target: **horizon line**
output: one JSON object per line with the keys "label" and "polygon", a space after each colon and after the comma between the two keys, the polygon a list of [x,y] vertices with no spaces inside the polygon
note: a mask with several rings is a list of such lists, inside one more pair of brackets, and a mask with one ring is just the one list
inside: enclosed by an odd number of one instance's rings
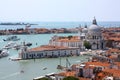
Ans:
{"label": "horizon line", "polygon": [[[0,21],[0,23],[13,22],[92,22],[92,20],[90,21]],[[98,21],[97,19],[97,22],[120,22],[120,20],[118,21]]]}

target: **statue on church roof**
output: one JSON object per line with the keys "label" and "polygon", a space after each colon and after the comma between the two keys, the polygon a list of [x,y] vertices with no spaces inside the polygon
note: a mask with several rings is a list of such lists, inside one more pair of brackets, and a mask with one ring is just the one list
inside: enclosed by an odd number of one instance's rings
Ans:
{"label": "statue on church roof", "polygon": [[92,23],[92,24],[97,25],[97,22],[95,16]]}
{"label": "statue on church roof", "polygon": [[87,25],[85,23],[85,28],[87,28]]}

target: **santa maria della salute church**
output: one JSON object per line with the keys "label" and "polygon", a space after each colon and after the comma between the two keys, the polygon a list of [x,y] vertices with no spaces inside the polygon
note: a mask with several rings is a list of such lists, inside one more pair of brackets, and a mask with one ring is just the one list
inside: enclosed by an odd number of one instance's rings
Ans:
{"label": "santa maria della salute church", "polygon": [[[104,39],[103,38],[101,30],[102,30],[102,27],[98,26],[97,23],[96,19],[94,17],[94,19],[91,26],[87,27],[86,25],[82,30],[79,31],[80,39],[82,42],[83,45],[85,41],[89,42],[90,45],[92,50],[101,49],[105,49],[105,45],[106,43]],[[85,46],[80,46],[83,47]]]}
{"label": "santa maria della salute church", "polygon": [[90,48],[88,48],[93,50],[100,49],[105,49],[105,45],[106,43],[102,35],[102,27],[98,26],[97,23],[96,19],[94,18],[92,23],[93,24],[88,27],[86,26],[83,28],[79,27],[78,31],[78,35],[80,36],[70,36],[66,37],[60,36],[53,36],[49,42],[49,45],[58,46],[62,46],[70,48],[72,47],[76,48],[80,48],[80,50],[85,50],[86,46],[85,47],[85,42],[87,42],[89,44]]}
{"label": "santa maria della salute church", "polygon": [[86,41],[89,45],[91,47],[89,48],[93,50],[100,49],[105,49],[106,42],[105,41],[102,35],[102,27],[98,26],[97,23],[96,19],[94,18],[92,23],[93,24],[88,27],[86,26],[83,28],[80,27],[78,30],[78,35],[80,36],[70,36],[66,37],[62,36],[53,36],[49,42],[49,45],[56,46],[62,46],[70,48],[72,47],[73,49],[73,47],[76,48],[80,48],[80,50],[85,50],[85,43]]}

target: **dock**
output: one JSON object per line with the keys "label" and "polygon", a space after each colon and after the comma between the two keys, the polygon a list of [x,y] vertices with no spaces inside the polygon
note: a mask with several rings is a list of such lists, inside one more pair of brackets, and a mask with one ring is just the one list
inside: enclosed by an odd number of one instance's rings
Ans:
{"label": "dock", "polygon": [[45,77],[46,76],[38,76],[40,77],[33,78],[33,80],[37,80]]}
{"label": "dock", "polygon": [[21,58],[8,58],[12,61],[16,61],[23,60]]}
{"label": "dock", "polygon": [[50,76],[56,74],[53,72],[51,73],[44,75],[46,76],[40,76],[32,79],[34,80],[38,80],[42,78]]}

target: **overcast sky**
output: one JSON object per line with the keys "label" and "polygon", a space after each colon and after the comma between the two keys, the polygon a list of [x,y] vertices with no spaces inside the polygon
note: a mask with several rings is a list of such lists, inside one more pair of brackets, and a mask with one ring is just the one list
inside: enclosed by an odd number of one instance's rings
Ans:
{"label": "overcast sky", "polygon": [[91,21],[95,15],[98,21],[120,21],[120,0],[0,0],[0,21]]}

